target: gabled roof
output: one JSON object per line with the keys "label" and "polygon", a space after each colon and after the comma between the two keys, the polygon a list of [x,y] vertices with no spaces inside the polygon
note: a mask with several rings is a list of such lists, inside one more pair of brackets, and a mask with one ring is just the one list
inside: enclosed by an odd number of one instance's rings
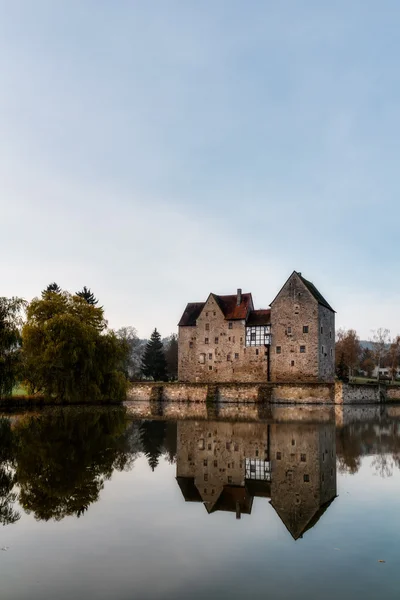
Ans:
{"label": "gabled roof", "polygon": [[249,326],[254,326],[269,325],[271,320],[271,309],[261,309],[259,310],[254,310],[250,312],[246,324]]}
{"label": "gabled roof", "polygon": [[333,496],[330,500],[320,506],[312,513],[306,513],[299,518],[299,516],[294,505],[288,508],[290,510],[279,508],[281,507],[275,505],[272,500],[270,502],[294,540],[301,538],[304,534],[315,526],[332,502],[335,500],[336,496]]}
{"label": "gabled roof", "polygon": [[205,304],[204,302],[200,303],[188,303],[180,320],[177,326],[196,326],[196,321],[202,310]]}
{"label": "gabled roof", "polygon": [[[241,302],[239,306],[237,304],[237,294],[231,295],[222,295],[210,294],[215,300],[222,312],[226,320],[233,320],[246,319],[248,314],[253,308],[252,293],[241,293]],[[179,326],[196,326],[196,321],[207,302],[203,302],[201,303],[188,303],[178,325]]]}
{"label": "gabled roof", "polygon": [[186,502],[202,502],[201,496],[194,482],[194,477],[185,477],[178,476],[176,479],[179,486]]}
{"label": "gabled roof", "polygon": [[213,295],[227,320],[246,319],[249,311],[253,308],[253,304],[252,297],[251,293],[241,293],[241,302],[239,306],[237,304],[237,294],[231,295],[226,295],[222,296],[214,294]]}
{"label": "gabled roof", "polygon": [[273,300],[270,304],[272,306],[276,299],[279,295],[286,284],[293,276],[295,274],[302,282],[311,294],[317,301],[320,305],[324,306],[333,312],[335,312],[333,308],[329,304],[312,282],[305,279],[300,272],[294,271],[287,280]]}
{"label": "gabled roof", "polygon": [[314,285],[313,283],[305,279],[301,274],[297,272],[297,274],[303,283],[318,302],[318,303],[327,308],[333,312],[335,312],[334,310],[329,304],[319,291]]}

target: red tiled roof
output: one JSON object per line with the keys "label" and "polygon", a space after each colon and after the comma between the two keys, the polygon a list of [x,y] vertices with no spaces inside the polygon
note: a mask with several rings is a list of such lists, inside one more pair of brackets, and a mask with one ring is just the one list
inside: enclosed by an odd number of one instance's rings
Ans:
{"label": "red tiled roof", "polygon": [[188,303],[182,316],[177,326],[196,326],[196,321],[202,310],[205,304],[204,302],[202,303]]}
{"label": "red tiled roof", "polygon": [[239,306],[237,304],[237,295],[228,295],[222,296],[213,294],[224,315],[226,320],[246,319],[249,311],[253,308],[253,305],[251,293],[243,293],[241,296],[241,302]]}
{"label": "red tiled roof", "polygon": [[271,318],[271,309],[261,309],[259,310],[255,310],[251,311],[247,320],[247,326],[256,326],[269,325]]}

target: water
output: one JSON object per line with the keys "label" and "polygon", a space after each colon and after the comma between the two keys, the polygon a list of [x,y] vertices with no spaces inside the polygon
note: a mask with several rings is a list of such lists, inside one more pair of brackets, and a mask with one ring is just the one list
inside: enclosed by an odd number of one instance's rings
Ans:
{"label": "water", "polygon": [[179,419],[171,417],[177,406],[142,409],[58,409],[8,416],[0,421],[0,568],[0,596],[1,600],[93,598],[118,600],[228,598],[370,599],[398,598],[400,590],[399,562],[400,546],[400,409],[393,407],[279,408],[260,410],[251,406],[208,408],[208,418],[199,405],[180,410]]}

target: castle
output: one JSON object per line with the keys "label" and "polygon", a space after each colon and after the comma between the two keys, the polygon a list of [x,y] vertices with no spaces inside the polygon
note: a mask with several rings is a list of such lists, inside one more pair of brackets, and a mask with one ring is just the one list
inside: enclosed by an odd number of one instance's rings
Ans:
{"label": "castle", "polygon": [[294,271],[271,303],[269,309],[255,310],[251,293],[243,293],[239,288],[236,295],[218,295],[211,293],[205,302],[187,304],[179,323],[178,352],[178,380],[184,382],[327,382],[334,382],[335,348],[335,312],[315,286],[298,272]]}

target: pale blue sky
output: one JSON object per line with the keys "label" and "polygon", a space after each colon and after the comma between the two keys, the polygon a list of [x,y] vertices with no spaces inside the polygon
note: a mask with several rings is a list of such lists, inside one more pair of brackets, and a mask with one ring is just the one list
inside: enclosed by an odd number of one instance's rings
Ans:
{"label": "pale blue sky", "polygon": [[146,337],[156,325],[165,336],[174,330],[187,301],[203,301],[210,291],[233,294],[238,286],[252,292],[256,307],[266,307],[294,268],[315,283],[337,311],[337,326],[355,327],[364,338],[381,325],[399,334],[400,281],[398,276],[400,208],[398,198],[400,54],[400,3],[394,0],[374,1],[210,1],[0,0],[0,164],[1,234],[0,295],[20,295],[30,299],[52,280],[72,292],[87,284],[101,300],[111,327],[133,325]]}

